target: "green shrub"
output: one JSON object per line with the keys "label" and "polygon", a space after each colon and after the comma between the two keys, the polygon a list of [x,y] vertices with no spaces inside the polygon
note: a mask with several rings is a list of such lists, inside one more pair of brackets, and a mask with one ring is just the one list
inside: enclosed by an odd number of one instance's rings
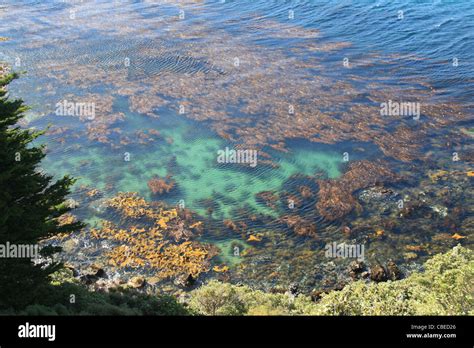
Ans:
{"label": "green shrub", "polygon": [[[12,307],[0,311],[0,315],[189,315],[188,310],[173,297],[165,295],[155,296],[143,294],[139,293],[132,289],[122,290],[113,290],[108,293],[91,292],[79,284],[66,283],[59,285],[44,285],[37,288],[33,301],[22,309],[19,310]],[[74,300],[71,304],[71,295],[74,295]]]}
{"label": "green shrub", "polygon": [[446,253],[437,255],[425,263],[425,272],[412,274],[405,279],[399,281],[379,283],[367,283],[359,281],[350,284],[340,291],[333,291],[325,295],[317,302],[312,302],[308,296],[301,295],[293,299],[289,296],[284,294],[270,294],[257,290],[253,290],[247,286],[238,286],[212,281],[206,285],[192,292],[190,303],[191,310],[204,315],[474,315],[474,251],[458,246]]}
{"label": "green shrub", "polygon": [[242,298],[239,288],[227,283],[220,283],[212,280],[208,285],[202,287],[194,291],[194,295],[192,299],[191,306],[194,310],[201,314],[210,315],[242,315],[246,313],[248,309],[246,307]]}

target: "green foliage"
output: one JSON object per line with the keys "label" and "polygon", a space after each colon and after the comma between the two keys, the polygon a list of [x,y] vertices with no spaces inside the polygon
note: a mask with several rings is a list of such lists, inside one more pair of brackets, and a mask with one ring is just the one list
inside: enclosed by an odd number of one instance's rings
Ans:
{"label": "green foliage", "polygon": [[66,224],[60,227],[57,218],[70,210],[65,204],[65,197],[75,180],[66,176],[54,183],[52,176],[40,172],[39,168],[41,160],[45,157],[44,148],[31,146],[31,142],[44,133],[21,128],[16,126],[19,120],[24,117],[24,113],[28,108],[24,105],[22,100],[10,100],[4,89],[17,75],[11,74],[0,80],[0,131],[0,197],[0,235],[1,241],[9,241],[13,243],[35,243],[41,239],[53,236],[59,233],[70,232],[83,226],[79,223]]}
{"label": "green foliage", "polygon": [[200,314],[207,315],[470,315],[474,314],[474,251],[458,246],[444,254],[437,255],[425,263],[425,271],[421,273],[415,273],[404,279],[399,281],[379,283],[367,283],[359,281],[350,284],[340,291],[333,291],[325,295],[317,302],[313,302],[309,297],[301,295],[293,299],[289,296],[284,294],[270,294],[257,290],[253,290],[247,286],[238,286],[212,281],[199,289],[193,291],[190,302],[190,308]]}
{"label": "green foliage", "polygon": [[247,286],[237,286],[226,283],[222,283],[212,279],[209,283],[193,291],[189,305],[191,310],[199,314],[208,315],[285,315],[296,314],[295,302],[288,296],[284,294],[271,294],[258,290],[253,290]]}
{"label": "green foliage", "polygon": [[407,278],[399,281],[374,284],[365,284],[361,282],[357,282],[348,286],[339,292],[333,292],[324,296],[315,308],[311,310],[306,314],[369,315],[465,315],[472,314],[474,309],[474,254],[472,250],[458,246],[444,254],[437,255],[425,263],[425,271],[421,273],[414,273]]}
{"label": "green foliage", "polygon": [[80,285],[71,283],[65,283],[58,286],[43,284],[37,287],[31,303],[22,309],[8,308],[0,311],[0,315],[188,315],[189,313],[175,298],[167,295],[153,296],[139,293],[132,289],[111,290],[109,293],[92,292]]}
{"label": "green foliage", "polygon": [[[20,128],[17,124],[28,108],[24,105],[22,99],[10,100],[7,91],[7,85],[18,76],[14,74],[0,75],[0,244],[36,244],[41,240],[62,233],[71,232],[84,226],[79,222],[60,225],[57,218],[70,210],[64,203],[65,199],[74,180],[67,176],[54,182],[52,177],[43,173],[39,169],[40,162],[45,156],[43,148],[32,146],[32,142],[43,133]],[[36,286],[43,282],[47,282],[47,275],[58,268],[58,264],[53,264],[48,267],[41,268],[32,264],[30,259],[0,259],[0,309],[12,306],[20,308],[29,302]]]}
{"label": "green foliage", "polygon": [[192,301],[192,308],[196,310],[199,313],[209,315],[242,315],[248,310],[245,305],[243,297],[243,293],[239,288],[227,283],[220,283],[216,281],[211,281],[208,285],[200,288],[195,291]]}
{"label": "green foliage", "polygon": [[49,275],[49,278],[52,285],[59,286],[65,283],[74,283],[79,284],[79,279],[75,278],[72,270],[68,268],[62,268],[57,271]]}

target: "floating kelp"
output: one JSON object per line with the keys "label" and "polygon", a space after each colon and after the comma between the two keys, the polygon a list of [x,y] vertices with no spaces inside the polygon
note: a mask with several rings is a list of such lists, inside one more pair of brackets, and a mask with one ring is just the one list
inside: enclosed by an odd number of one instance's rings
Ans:
{"label": "floating kelp", "polygon": [[239,229],[237,225],[234,221],[230,220],[224,220],[223,222],[224,226],[232,231],[238,231]]}
{"label": "floating kelp", "polygon": [[[110,23],[96,23],[77,18],[78,23],[92,29],[115,32],[112,48],[123,38],[123,46],[114,57],[118,66],[112,70],[96,62],[80,58],[66,62],[61,66],[44,61],[41,66],[56,73],[51,78],[90,88],[106,83],[110,89],[130,96],[131,109],[155,117],[155,110],[164,106],[175,108],[181,115],[200,121],[212,121],[211,126],[222,138],[241,143],[243,147],[261,149],[266,146],[285,151],[285,140],[301,137],[319,143],[333,143],[350,140],[374,142],[387,156],[406,161],[423,158],[420,149],[433,130],[447,127],[467,117],[463,109],[456,105],[435,101],[436,90],[426,80],[405,81],[417,87],[403,88],[386,81],[391,69],[399,68],[402,64],[423,59],[419,57],[388,54],[384,56],[370,51],[364,59],[351,61],[350,67],[354,73],[345,75],[344,80],[334,78],[331,71],[314,75],[312,71],[320,69],[323,58],[317,55],[322,52],[343,52],[351,44],[346,42],[322,42],[318,31],[262,18],[258,19],[259,38],[283,38],[288,40],[290,50],[283,50],[276,46],[258,50],[251,30],[234,37],[201,21],[186,27],[186,34],[181,30],[186,23],[168,18],[153,22],[153,32],[144,24],[151,23],[149,18],[127,15],[128,26],[109,27]],[[128,79],[130,69],[147,68],[176,51],[169,42],[180,39],[180,52],[175,54],[183,59],[176,59],[177,69],[161,71],[159,75],[147,74],[145,83]],[[381,116],[381,104],[393,100],[415,102],[421,105],[421,121],[413,127],[406,115],[395,114]],[[185,73],[188,62],[201,61],[220,69],[199,70],[192,74]],[[109,136],[103,123],[92,127],[92,138],[104,143]],[[167,39],[156,35],[156,27],[173,24],[167,31]],[[133,31],[139,41],[131,46],[126,39]],[[240,110],[238,118],[228,115],[229,106]],[[367,76],[360,75],[360,67],[375,70]],[[138,20],[142,30],[134,31],[133,26]],[[329,69],[340,71],[341,67],[329,65]],[[364,95],[365,103],[359,103],[359,97]],[[293,48],[291,39],[298,39]],[[58,48],[67,43],[57,42]],[[197,37],[201,45],[193,43]],[[313,102],[315,94],[319,100]],[[307,54],[313,54],[310,60]]]}
{"label": "floating kelp", "polygon": [[309,199],[313,197],[314,195],[310,187],[302,185],[298,189],[300,193],[302,198],[307,199]]}
{"label": "floating kelp", "polygon": [[153,111],[157,108],[163,105],[166,105],[166,101],[162,99],[161,105],[158,101],[158,97],[154,96],[152,100],[149,96],[144,94],[136,95],[132,94],[129,99],[130,103],[130,110],[136,112],[157,118],[158,116]]}
{"label": "floating kelp", "polygon": [[279,200],[279,196],[276,192],[268,191],[265,191],[261,192],[256,195],[258,199],[262,200],[266,206],[272,209],[276,209],[278,205],[276,205]]}
{"label": "floating kelp", "polygon": [[[180,218],[176,209],[167,210],[153,207],[135,193],[122,193],[108,201],[108,206],[117,210],[127,219],[133,219],[128,222],[124,222],[124,227],[120,227],[107,220],[103,220],[101,228],[93,228],[90,232],[91,236],[96,239],[111,241],[113,246],[111,251],[106,253],[109,265],[118,268],[132,268],[146,270],[153,272],[155,277],[163,279],[186,276],[195,279],[202,273],[210,270],[210,259],[217,253],[212,246],[189,240],[197,235],[192,231],[197,231],[201,224],[199,221],[191,224]],[[139,218],[147,218],[153,220],[152,224],[148,223]]]}
{"label": "floating kelp", "polygon": [[86,192],[86,196],[90,198],[96,198],[101,195],[101,192],[97,189],[93,189],[91,190]]}
{"label": "floating kelp", "polygon": [[160,195],[164,193],[168,193],[173,189],[175,185],[175,181],[171,179],[173,178],[169,175],[165,178],[154,177],[148,181],[148,186],[151,192],[155,195]]}
{"label": "floating kelp", "polygon": [[250,235],[247,240],[247,242],[260,242],[262,241],[262,237],[261,237],[257,235]]}
{"label": "floating kelp", "polygon": [[318,180],[319,187],[318,200],[316,207],[321,216],[328,220],[336,220],[348,214],[356,208],[360,208],[359,204],[353,196],[352,193],[357,190],[386,182],[390,182],[396,179],[396,175],[384,165],[365,161],[359,161],[350,164],[347,172],[343,175],[341,179],[335,180]]}
{"label": "floating kelp", "polygon": [[317,232],[316,224],[296,215],[289,215],[281,217],[280,221],[285,223],[288,227],[292,229],[296,235],[316,238],[317,236],[316,232]]}
{"label": "floating kelp", "polygon": [[149,217],[154,217],[154,212],[144,198],[139,197],[137,193],[126,193],[120,192],[118,195],[112,198],[107,201],[107,205],[117,210],[126,217],[132,218]]}

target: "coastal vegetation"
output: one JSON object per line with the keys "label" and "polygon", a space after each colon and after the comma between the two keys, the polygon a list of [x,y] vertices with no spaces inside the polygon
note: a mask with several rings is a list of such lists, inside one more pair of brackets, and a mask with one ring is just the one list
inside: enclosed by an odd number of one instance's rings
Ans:
{"label": "coastal vegetation", "polygon": [[401,280],[376,283],[368,283],[361,280],[351,283],[339,291],[334,290],[320,295],[316,299],[309,296],[287,293],[270,293],[252,289],[246,285],[239,286],[213,281],[191,293],[190,307],[193,312],[204,315],[474,315],[474,252],[461,246],[457,246],[444,254],[439,254],[433,257],[424,264],[424,271],[416,272]]}

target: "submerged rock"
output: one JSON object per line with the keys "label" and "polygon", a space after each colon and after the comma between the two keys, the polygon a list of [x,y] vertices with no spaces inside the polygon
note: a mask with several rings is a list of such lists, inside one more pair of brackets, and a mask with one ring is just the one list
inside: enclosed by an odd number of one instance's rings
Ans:
{"label": "submerged rock", "polygon": [[94,213],[99,214],[104,214],[107,209],[108,205],[107,204],[107,200],[106,198],[103,198],[92,201],[89,205],[88,208],[92,210]]}
{"label": "submerged rock", "polygon": [[348,236],[350,236],[352,232],[352,229],[348,226],[344,226],[342,229],[343,233]]}
{"label": "submerged rock", "polygon": [[174,281],[175,284],[181,287],[187,288],[192,286],[196,283],[196,279],[190,274],[188,275],[184,275],[176,277]]}
{"label": "submerged rock", "polygon": [[385,281],[388,279],[387,273],[385,269],[382,265],[378,264],[370,268],[370,279],[376,282],[380,282]]}
{"label": "submerged rock", "polygon": [[362,261],[358,261],[354,260],[349,265],[349,274],[352,279],[358,279],[362,274],[365,270],[365,265]]}
{"label": "submerged rock", "polygon": [[299,295],[300,291],[299,286],[297,283],[291,283],[288,288],[288,289],[285,293],[286,295],[290,297],[290,299],[294,299],[295,297]]}
{"label": "submerged rock", "polygon": [[135,276],[128,281],[127,285],[133,288],[141,288],[145,286],[146,285],[146,281],[143,277],[137,276]]}
{"label": "submerged rock", "polygon": [[389,278],[392,280],[397,280],[401,278],[402,276],[402,274],[400,270],[394,261],[390,260],[387,264],[387,269]]}

